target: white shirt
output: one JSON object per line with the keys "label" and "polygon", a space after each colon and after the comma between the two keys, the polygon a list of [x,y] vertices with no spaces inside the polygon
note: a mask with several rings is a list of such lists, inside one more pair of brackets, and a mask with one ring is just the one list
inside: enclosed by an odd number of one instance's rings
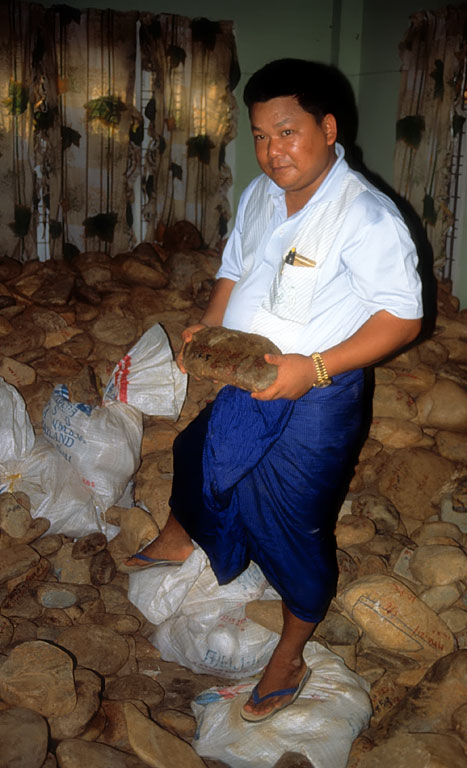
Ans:
{"label": "white shirt", "polygon": [[[344,149],[336,143],[337,160],[318,189],[303,208],[288,218],[284,191],[264,175],[257,177],[242,194],[234,229],[226,245],[217,277],[236,281],[223,318],[224,327],[265,335],[277,344],[283,353],[298,352],[308,355],[316,351],[324,351],[354,334],[375,313],[384,309],[397,317],[412,319],[422,317],[421,284],[416,270],[417,258],[415,247],[400,213],[390,199],[373,186],[361,175],[350,170],[344,158]],[[285,257],[293,247],[317,266],[284,265]]]}

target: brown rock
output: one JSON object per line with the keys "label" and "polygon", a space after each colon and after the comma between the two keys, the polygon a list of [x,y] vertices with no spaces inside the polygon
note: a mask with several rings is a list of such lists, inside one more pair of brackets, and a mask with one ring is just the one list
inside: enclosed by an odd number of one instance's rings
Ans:
{"label": "brown rock", "polygon": [[372,642],[383,648],[403,654],[422,663],[426,661],[451,652],[455,646],[455,641],[451,632],[442,620],[407,587],[398,580],[388,576],[370,576],[358,580],[349,585],[342,593],[338,594],[337,601],[346,611],[352,619],[368,636]]}
{"label": "brown rock", "polygon": [[438,380],[431,390],[418,398],[417,402],[419,423],[423,426],[434,427],[438,429],[454,432],[467,432],[467,391],[454,382],[443,378]]}
{"label": "brown rock", "polygon": [[400,519],[398,511],[388,498],[365,491],[353,499],[351,509],[353,514],[358,515],[363,515],[372,520],[375,525],[377,532],[382,534],[395,532],[399,529]]}
{"label": "brown rock", "polygon": [[238,331],[234,331],[221,327],[205,328],[196,333],[191,342],[185,346],[183,354],[183,365],[188,372],[195,376],[234,385],[250,391],[259,391],[265,389],[275,380],[277,373],[277,368],[264,360],[264,353],[280,354],[280,350],[266,338],[255,334],[246,334]]}
{"label": "brown rock", "polygon": [[68,715],[58,715],[49,717],[48,721],[52,738],[57,740],[62,739],[73,738],[82,734],[85,730],[88,723],[96,714],[100,706],[101,679],[95,673],[88,669],[77,668],[74,675],[77,698],[76,706]]}
{"label": "brown rock", "polygon": [[44,764],[47,752],[48,738],[47,723],[41,715],[29,709],[13,707],[5,711],[0,711],[0,734],[1,754],[0,761],[3,768],[41,768]]}
{"label": "brown rock", "polygon": [[137,673],[119,677],[105,686],[104,698],[112,700],[138,699],[144,702],[149,709],[156,707],[162,703],[164,696],[164,689],[157,682],[146,675]]}
{"label": "brown rock", "polygon": [[0,614],[0,652],[2,652],[7,648],[11,641],[13,636],[14,628],[13,623],[6,617]]}
{"label": "brown rock", "polygon": [[467,556],[460,546],[430,545],[417,547],[410,561],[410,569],[412,573],[419,581],[428,586],[440,586],[450,584],[467,578]]}
{"label": "brown rock", "polygon": [[120,634],[128,635],[137,632],[141,626],[141,622],[136,616],[129,614],[102,613],[97,612],[92,615],[84,613],[79,619],[79,623],[84,624],[94,623],[112,630]]}
{"label": "brown rock", "polygon": [[152,713],[152,718],[163,728],[176,736],[191,743],[195,735],[196,729],[196,721],[194,717],[174,709],[166,708],[161,708]]}
{"label": "brown rock", "polygon": [[161,728],[155,722],[144,716],[132,703],[125,703],[124,710],[127,725],[129,741],[134,752],[147,764],[156,768],[200,768],[206,764],[187,743]]}
{"label": "brown rock", "polygon": [[455,462],[465,463],[467,455],[467,432],[466,434],[443,430],[439,430],[435,436],[436,447],[439,454],[448,459]]}
{"label": "brown rock", "polygon": [[415,398],[431,389],[434,385],[436,381],[436,375],[432,367],[422,363],[408,372],[402,371],[398,372],[397,377],[394,382],[396,386],[408,392],[411,396]]}
{"label": "brown rock", "polygon": [[137,757],[121,751],[105,744],[87,741],[82,738],[77,738],[73,739],[65,739],[60,742],[56,750],[56,755],[59,768],[83,768],[84,765],[88,768],[111,768],[147,768],[147,764],[141,762]]}
{"label": "brown rock", "polygon": [[0,496],[0,528],[9,536],[13,538],[20,539],[25,536],[32,523],[32,519],[29,511],[17,501],[13,494],[9,493],[2,493]]}
{"label": "brown rock", "polygon": [[69,714],[77,704],[73,675],[73,663],[71,658],[64,650],[42,641],[23,642],[12,650],[9,656],[0,668],[0,697],[11,706],[22,706],[40,713],[46,717]]}
{"label": "brown rock", "polygon": [[91,557],[105,549],[107,545],[107,540],[104,534],[100,532],[93,532],[75,541],[71,553],[72,557],[77,560]]}
{"label": "brown rock", "polygon": [[42,613],[42,609],[35,599],[35,590],[29,583],[23,581],[14,588],[1,603],[1,613],[5,616],[33,619],[37,618]]}
{"label": "brown rock", "polygon": [[408,393],[392,384],[377,384],[375,388],[373,400],[373,418],[379,418],[384,417],[400,419],[409,419],[414,418],[417,414],[417,407],[414,400]]}
{"label": "brown rock", "polygon": [[0,584],[23,573],[30,567],[38,562],[40,558],[37,552],[29,546],[24,544],[16,544],[6,549],[2,550],[2,555],[0,559]]}
{"label": "brown rock", "polygon": [[126,317],[113,313],[109,312],[97,318],[90,328],[91,335],[99,341],[116,345],[127,345],[131,343],[135,340],[138,330],[136,321],[130,317]]}
{"label": "brown rock", "polygon": [[365,543],[369,541],[374,537],[376,530],[374,523],[368,517],[361,517],[350,514],[346,514],[338,520],[335,530],[337,545],[340,549],[345,549],[350,546]]}
{"label": "brown rock", "polygon": [[358,768],[407,768],[408,765],[431,766],[438,768],[461,768],[465,767],[466,754],[460,741],[454,736],[444,734],[426,733],[404,733],[400,732],[363,756],[358,764]]}
{"label": "brown rock", "polygon": [[416,447],[400,449],[393,454],[381,471],[379,479],[379,492],[389,498],[402,515],[406,514],[410,517],[423,520],[431,516],[434,510],[431,504],[437,502],[444,485],[451,479],[453,472],[453,465],[448,460],[438,456],[425,449]]}
{"label": "brown rock", "polygon": [[91,582],[96,586],[110,583],[114,578],[116,571],[116,565],[109,551],[107,549],[96,554],[91,558],[90,571]]}
{"label": "brown rock", "polygon": [[95,625],[84,625],[67,628],[59,635],[59,644],[72,653],[76,658],[79,665],[93,670],[102,675],[109,675],[116,674],[127,661],[129,654],[128,644],[124,638],[109,628]]}
{"label": "brown rock", "polygon": [[370,429],[370,437],[376,440],[385,447],[394,449],[407,447],[419,444],[423,439],[423,432],[417,425],[410,421],[399,418],[374,417]]}

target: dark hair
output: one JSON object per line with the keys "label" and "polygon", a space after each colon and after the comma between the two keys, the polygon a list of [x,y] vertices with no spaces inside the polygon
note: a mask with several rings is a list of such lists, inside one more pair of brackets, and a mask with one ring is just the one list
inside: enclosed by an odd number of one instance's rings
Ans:
{"label": "dark hair", "polygon": [[326,114],[333,114],[336,119],[338,131],[338,140],[345,144],[354,143],[357,135],[358,115],[352,88],[345,76],[334,66],[319,62],[290,58],[285,58],[268,63],[252,75],[245,86],[243,97],[249,112],[254,103],[267,101],[282,96],[295,96],[303,109],[313,115],[319,125]]}

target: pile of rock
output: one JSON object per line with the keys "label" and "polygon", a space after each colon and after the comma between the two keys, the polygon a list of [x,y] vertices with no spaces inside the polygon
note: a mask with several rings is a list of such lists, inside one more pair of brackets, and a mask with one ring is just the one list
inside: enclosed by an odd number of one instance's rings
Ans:
{"label": "pile of rock", "polygon": [[[419,765],[466,766],[467,748],[467,317],[445,286],[440,286],[439,313],[434,336],[376,369],[371,426],[336,527],[340,570],[338,594],[315,636],[370,683],[374,715],[370,730],[355,742],[348,766],[405,766],[420,754]],[[47,522],[30,518],[27,498],[13,491],[0,495],[0,729],[0,743],[33,742],[36,756],[27,766],[72,766],[84,763],[118,765],[203,765],[187,743],[195,730],[188,703],[196,693],[216,683],[163,661],[147,639],[153,628],[126,599],[126,578],[114,565],[156,535],[167,518],[172,468],[171,446],[175,436],[215,394],[215,384],[192,380],[181,416],[177,423],[145,415],[141,465],[135,476],[135,501],[146,508],[110,508],[106,519],[122,529],[111,543],[96,535],[76,541],[46,534]],[[42,411],[55,384],[67,383],[73,400],[96,405],[111,370],[146,329],[159,321],[177,350],[181,330],[201,317],[219,261],[218,255],[207,252],[168,253],[147,244],[111,260],[101,253],[82,254],[71,262],[21,263],[0,258],[0,376],[20,390],[37,433],[41,431]],[[260,601],[248,605],[248,616],[278,632],[282,626],[278,601]],[[280,766],[306,765],[291,755]]]}

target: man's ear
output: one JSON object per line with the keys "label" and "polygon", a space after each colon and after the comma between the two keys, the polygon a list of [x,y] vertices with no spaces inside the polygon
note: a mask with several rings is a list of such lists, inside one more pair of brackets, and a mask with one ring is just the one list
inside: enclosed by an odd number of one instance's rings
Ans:
{"label": "man's ear", "polygon": [[337,138],[337,125],[336,120],[333,114],[329,113],[324,116],[322,123],[323,128],[325,133],[328,145],[331,145],[335,143]]}

